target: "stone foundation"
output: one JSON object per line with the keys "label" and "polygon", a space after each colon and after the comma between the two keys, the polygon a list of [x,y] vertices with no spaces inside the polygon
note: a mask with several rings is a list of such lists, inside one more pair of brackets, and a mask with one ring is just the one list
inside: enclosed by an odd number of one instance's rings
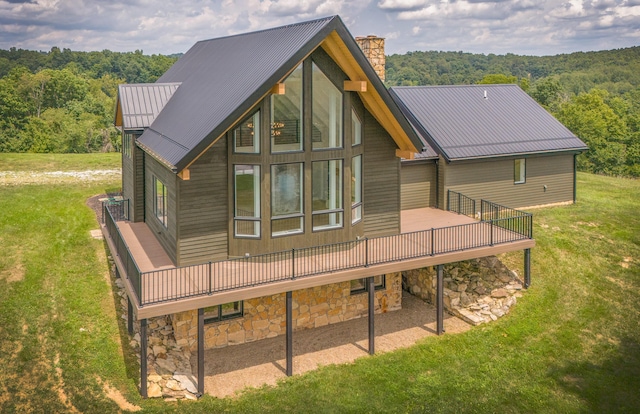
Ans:
{"label": "stone foundation", "polygon": [[[443,266],[444,284],[444,305],[446,310],[469,323],[476,325],[496,319],[509,312],[510,307],[516,303],[517,297],[521,296],[522,283],[515,272],[510,270],[498,259],[494,256],[490,256],[472,260],[447,264]],[[404,289],[415,295],[432,303],[436,302],[436,267],[429,267],[402,272]]]}
{"label": "stone foundation", "polygon": [[[244,300],[244,313],[242,317],[225,320],[205,325],[205,349],[217,348],[250,342],[284,334],[286,328],[285,309],[285,293],[275,295]],[[361,317],[367,315],[368,293],[350,294],[350,281],[339,283],[292,291],[292,302],[293,330],[313,328]],[[197,350],[197,310],[170,315],[177,346]],[[402,278],[400,273],[386,274],[385,288],[375,291],[375,313],[381,313],[401,309]]]}

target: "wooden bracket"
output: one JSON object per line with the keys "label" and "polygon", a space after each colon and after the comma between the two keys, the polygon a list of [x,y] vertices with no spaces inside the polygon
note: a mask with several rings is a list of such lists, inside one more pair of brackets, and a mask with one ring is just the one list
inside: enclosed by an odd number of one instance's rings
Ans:
{"label": "wooden bracket", "polygon": [[271,93],[277,95],[284,95],[285,93],[285,84],[283,83],[278,83],[271,88]]}
{"label": "wooden bracket", "polygon": [[185,169],[178,173],[178,177],[185,181],[191,180],[190,179],[190,170],[186,168]]}
{"label": "wooden bracket", "polygon": [[355,81],[347,80],[345,81],[344,82],[344,86],[343,86],[345,91],[364,92],[368,91],[367,90],[367,82],[365,81]]}
{"label": "wooden bracket", "polygon": [[396,149],[395,155],[399,158],[402,158],[411,160],[415,158],[415,154],[413,151]]}

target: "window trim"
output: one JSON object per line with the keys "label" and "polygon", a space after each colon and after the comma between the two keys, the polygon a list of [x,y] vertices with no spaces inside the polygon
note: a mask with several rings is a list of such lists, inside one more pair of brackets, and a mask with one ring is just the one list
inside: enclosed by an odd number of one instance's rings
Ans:
{"label": "window trim", "polygon": [[[311,102],[310,113],[312,126],[313,126],[315,117],[315,110],[314,109],[315,99],[313,75],[316,70],[337,93],[340,99],[336,106],[337,110],[335,114],[328,110],[329,118],[328,124],[331,124],[331,116],[336,115],[334,122],[337,122],[337,130],[332,131],[337,132],[336,141],[339,141],[338,145],[334,146],[320,147],[316,147],[312,136],[311,139],[311,151],[341,150],[345,148],[344,139],[344,92],[330,79],[316,62],[312,60],[311,63],[311,83],[310,87],[311,91]],[[331,131],[336,125],[329,125],[329,135],[331,135]]]}
{"label": "window trim", "polygon": [[522,184],[526,183],[526,158],[519,158],[514,160],[514,184]]}
{"label": "window trim", "polygon": [[[232,173],[233,171],[233,233],[235,238],[261,239],[262,230],[261,229],[262,218],[261,209],[261,164],[233,164]],[[256,212],[256,216],[239,216],[237,208],[237,180],[236,167],[241,166],[242,165],[249,165],[253,168],[254,194],[254,205]],[[237,227],[238,222],[252,222],[257,223],[257,234],[253,235],[245,234],[238,234]],[[257,191],[257,198],[256,195],[256,189]]]}
{"label": "window trim", "polygon": [[[374,291],[385,290],[386,288],[386,273],[381,275],[377,275],[373,276],[374,278]],[[358,279],[353,279],[350,283],[354,280],[363,280],[364,288],[360,288],[354,289],[350,286],[350,295],[358,294],[368,292],[368,283],[366,283],[366,278],[360,278]],[[376,285],[375,281],[375,277],[381,276],[381,283]]]}
{"label": "window trim", "polygon": [[[270,164],[270,212],[269,210],[271,227],[270,232],[272,238],[301,234],[305,233],[305,184],[305,167],[304,162],[290,162],[288,163],[280,163]],[[274,167],[283,165],[299,165],[300,181],[300,211],[292,213],[275,216],[274,213],[274,194],[273,187],[275,182],[274,177],[275,175],[273,171]],[[283,231],[274,233],[273,226],[274,221],[283,220],[293,218],[301,218],[300,225],[300,229]]]}
{"label": "window trim", "polygon": [[[232,145],[232,150],[233,154],[252,155],[259,155],[261,152],[261,112],[259,108],[249,116],[242,121],[231,131]],[[255,150],[250,152],[248,151],[239,151],[236,142],[236,133],[241,127],[245,122],[249,122],[254,125],[251,127],[253,130],[253,146]]]}
{"label": "window trim", "polygon": [[[153,194],[154,198],[153,209],[154,215],[162,225],[166,228],[168,227],[168,205],[167,188],[165,184],[158,177],[154,175],[153,178]],[[162,212],[159,208],[158,189],[158,185],[162,185]]]}
{"label": "window trim", "polygon": [[[363,137],[362,131],[363,127],[363,125],[362,121],[356,111],[352,106],[351,110],[351,114],[352,138],[351,136],[352,143],[352,147],[362,145]],[[354,119],[358,123],[359,127],[359,132],[358,137],[359,139],[356,143],[355,128],[356,130],[355,125]]]}
{"label": "window trim", "polygon": [[301,85],[300,90],[299,113],[297,137],[299,141],[299,148],[291,150],[277,150],[276,146],[274,142],[275,133],[274,128],[282,121],[274,119],[274,99],[281,95],[271,95],[268,97],[269,103],[269,147],[270,154],[278,154],[301,153],[305,153],[305,101],[304,97],[305,89],[305,71],[303,63],[300,63],[289,75],[282,83],[285,85],[285,97],[289,88],[287,86],[287,82],[296,71],[300,68],[300,81]]}
{"label": "window trim", "polygon": [[[363,181],[362,177],[363,157],[362,153],[351,157],[351,176],[352,180],[351,185],[352,186],[351,193],[351,220],[352,226],[362,221],[363,217],[362,210],[363,200]],[[360,161],[359,162],[359,176],[360,180],[357,182],[357,176],[354,170],[354,161],[357,157]],[[356,191],[354,194],[354,185],[359,187],[359,195],[360,200],[354,202],[353,197],[358,194]],[[356,218],[354,213],[357,209],[360,213],[358,218]]]}
{"label": "window trim", "polygon": [[[339,180],[338,178],[339,189],[336,194],[339,196],[339,206],[335,208],[324,209],[320,210],[315,210],[312,202],[312,213],[312,232],[340,229],[344,227],[344,159],[340,158],[341,159],[333,159],[313,161],[311,170],[312,170],[311,184],[312,188],[312,201],[313,199],[313,191],[314,181],[313,168],[314,164],[326,163],[328,168],[327,171],[330,171],[332,162],[336,162],[336,165],[339,165],[340,175]],[[328,214],[336,214],[340,219],[340,223],[335,225],[317,226],[313,226],[313,219],[318,216]]]}
{"label": "window trim", "polygon": [[[226,320],[240,318],[244,316],[244,301],[236,301],[204,308],[206,314],[206,309],[217,308],[217,316],[204,317],[204,323],[205,325],[223,321]],[[222,314],[222,307],[229,304],[233,304],[238,302],[239,311],[231,314],[225,315]]]}

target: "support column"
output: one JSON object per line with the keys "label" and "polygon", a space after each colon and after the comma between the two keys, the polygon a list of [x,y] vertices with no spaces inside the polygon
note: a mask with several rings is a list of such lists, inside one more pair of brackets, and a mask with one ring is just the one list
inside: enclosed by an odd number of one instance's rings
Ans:
{"label": "support column", "polygon": [[292,359],[293,349],[293,341],[292,334],[293,336],[292,321],[292,292],[287,290],[286,295],[286,375],[291,376],[293,372],[293,363]]}
{"label": "support column", "polygon": [[141,319],[140,322],[140,374],[140,393],[143,398],[148,398],[147,385],[147,340],[148,342],[147,333],[147,319]]}
{"label": "support column", "polygon": [[436,297],[437,312],[436,316],[437,320],[437,324],[436,331],[439,336],[444,332],[444,326],[443,322],[444,308],[443,292],[444,288],[443,277],[443,265],[437,265],[437,288]]}
{"label": "support column", "polygon": [[531,264],[531,254],[530,249],[525,249],[524,252],[524,287],[527,288],[530,286],[531,282],[530,268]]}
{"label": "support column", "polygon": [[133,335],[134,333],[133,320],[133,307],[130,299],[127,295],[128,312],[127,313],[127,326],[129,335]]}
{"label": "support column", "polygon": [[367,280],[368,302],[368,332],[369,350],[369,354],[372,355],[375,353],[375,336],[374,313],[374,306],[375,292],[374,277],[368,277]]}
{"label": "support column", "polygon": [[204,393],[204,308],[198,308],[197,339],[197,375],[198,377],[197,382],[198,382],[197,386],[198,396],[202,396]]}

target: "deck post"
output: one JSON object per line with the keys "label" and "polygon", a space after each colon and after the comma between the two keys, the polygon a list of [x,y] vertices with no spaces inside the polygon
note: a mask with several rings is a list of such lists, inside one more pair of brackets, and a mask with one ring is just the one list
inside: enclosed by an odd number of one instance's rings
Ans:
{"label": "deck post", "polygon": [[133,307],[130,299],[127,295],[127,305],[128,303],[127,312],[127,327],[129,335],[133,335],[134,333],[133,320]]}
{"label": "deck post", "polygon": [[439,264],[441,265],[437,265],[437,279],[436,306],[437,304],[436,315],[437,321],[436,334],[441,335],[444,331],[443,318],[444,310],[443,289],[444,291],[443,274],[443,265]]}
{"label": "deck post", "polygon": [[372,355],[375,353],[375,337],[374,314],[374,302],[375,292],[374,277],[372,276],[367,278],[368,304],[368,330],[369,354]]}
{"label": "deck post", "polygon": [[527,288],[530,286],[531,282],[530,268],[531,264],[531,255],[530,248],[524,250],[524,287]]}
{"label": "deck post", "polygon": [[147,319],[141,319],[140,322],[140,393],[143,398],[148,398],[147,385],[147,339]]}
{"label": "deck post", "polygon": [[204,308],[198,308],[198,318],[197,349],[197,373],[198,379],[197,378],[198,385],[197,383],[198,398],[204,394],[204,328]]}
{"label": "deck post", "polygon": [[293,363],[292,359],[293,349],[293,341],[292,334],[293,336],[292,321],[292,292],[287,290],[286,295],[286,376],[292,376],[293,372]]}

